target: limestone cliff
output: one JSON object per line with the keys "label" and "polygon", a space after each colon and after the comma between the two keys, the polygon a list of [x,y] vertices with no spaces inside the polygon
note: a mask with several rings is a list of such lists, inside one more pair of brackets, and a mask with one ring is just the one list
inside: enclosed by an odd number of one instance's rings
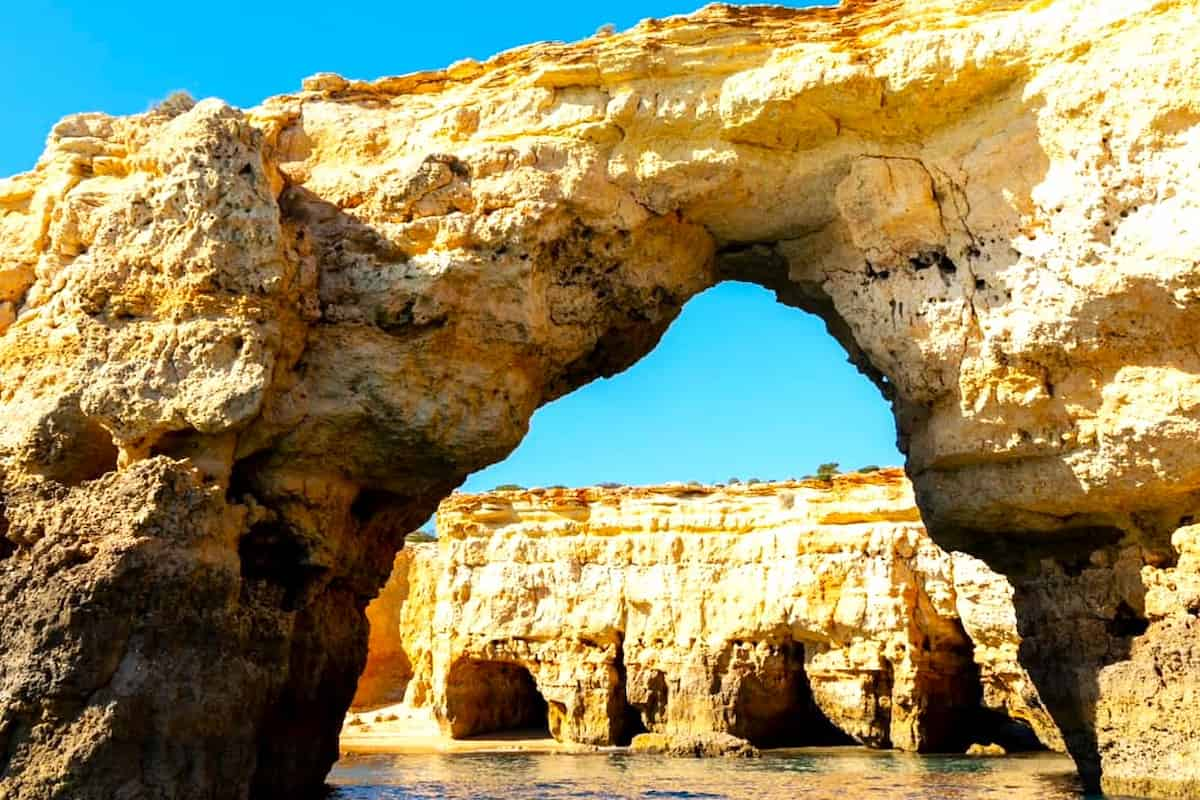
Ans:
{"label": "limestone cliff", "polygon": [[940,551],[923,530],[909,484],[898,469],[818,481],[710,487],[686,484],[620,489],[583,488],[450,496],[438,510],[439,542],[400,552],[385,592],[367,609],[372,628],[367,674],[375,676],[396,660],[416,665],[391,679],[392,694],[374,678],[360,685],[356,705],[369,706],[403,693],[408,707],[432,709],[448,735],[464,736],[529,721],[495,716],[542,699],[555,738],[590,744],[620,743],[642,729],[677,737],[714,732],[735,734],[760,745],[833,742],[842,734],[869,745],[917,751],[962,751],[972,742],[1022,744],[1009,719],[1025,721],[1048,746],[1064,749],[1059,734],[1016,658],[1020,642],[1008,583],[973,557]]}
{"label": "limestone cliff", "polygon": [[[751,280],[775,290],[782,302],[816,313],[892,404],[922,514],[935,541],[982,558],[1012,581],[1024,663],[1089,785],[1168,796],[1200,793],[1200,770],[1182,728],[1146,728],[1133,676],[1154,676],[1157,698],[1180,720],[1200,719],[1193,609],[1183,597],[1159,591],[1161,619],[1146,616],[1144,570],[1185,570],[1171,537],[1200,511],[1200,303],[1200,180],[1200,14],[1193,0],[852,0],[837,8],[718,7],[571,44],[539,44],[429,72],[365,82],[322,74],[252,110],[178,101],[130,118],[83,113],[56,124],[35,170],[0,182],[0,744],[0,794],[45,798],[297,796],[317,792],[366,651],[363,608],[382,584],[401,541],[465,475],[507,455],[524,434],[534,408],[646,354],[689,297],[723,279]],[[193,656],[221,678],[198,687],[178,665]],[[96,639],[95,619],[116,620],[114,635]]]}
{"label": "limestone cliff", "polygon": [[441,578],[440,563],[430,558],[434,551],[428,544],[412,544],[397,553],[390,578],[378,597],[366,608],[370,630],[369,657],[357,685],[353,705],[360,707],[374,707],[407,700],[411,706],[422,707],[428,704],[429,682],[432,666],[432,610],[436,603],[438,584]]}

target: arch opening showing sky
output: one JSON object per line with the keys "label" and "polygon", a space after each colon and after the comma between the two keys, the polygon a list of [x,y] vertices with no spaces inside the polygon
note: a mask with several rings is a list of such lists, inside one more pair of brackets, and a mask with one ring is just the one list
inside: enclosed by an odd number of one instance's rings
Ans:
{"label": "arch opening showing sky", "polygon": [[821,463],[838,462],[843,470],[902,464],[891,409],[875,386],[848,362],[845,353],[818,317],[778,303],[771,292],[753,284],[726,282],[692,298],[652,352],[624,373],[593,382],[541,408],[533,417],[527,437],[506,460],[471,475],[462,491],[486,491],[501,485],[540,486],[584,486],[607,482],[640,485],[672,481],[727,482],[730,478],[776,480],[813,474]]}

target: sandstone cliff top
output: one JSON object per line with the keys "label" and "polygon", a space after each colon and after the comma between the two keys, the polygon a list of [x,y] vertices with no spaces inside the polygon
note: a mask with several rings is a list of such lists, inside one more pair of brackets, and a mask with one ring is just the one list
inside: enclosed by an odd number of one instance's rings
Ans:
{"label": "sandstone cliff top", "polygon": [[320,73],[303,80],[303,94],[342,99],[381,98],[439,93],[464,84],[488,89],[520,82],[546,88],[615,83],[645,77],[663,78],[702,72],[732,72],[781,48],[794,48],[798,43],[823,45],[833,52],[853,54],[858,59],[871,59],[871,47],[890,37],[944,24],[969,12],[979,16],[1000,15],[1020,9],[1035,13],[1045,4],[1034,0],[1008,0],[996,3],[977,0],[844,0],[837,5],[796,9],[772,5],[734,5],[714,2],[691,14],[645,19],[627,31],[595,35],[572,43],[548,41],[512,48],[481,62],[468,58],[444,68],[358,81],[332,73]]}
{"label": "sandstone cliff top", "polygon": [[624,485],[602,484],[580,487],[551,486],[547,487],[498,488],[490,491],[473,493],[455,492],[441,503],[443,508],[456,507],[487,499],[536,502],[542,498],[571,497],[596,501],[616,497],[684,496],[717,494],[770,495],[782,489],[808,488],[826,492],[846,492],[858,487],[871,486],[903,488],[909,483],[902,467],[887,467],[876,470],[835,474],[828,480],[817,478],[789,479],[777,481],[740,480],[733,482],[708,484],[677,481],[645,485]]}
{"label": "sandstone cliff top", "polygon": [[575,526],[558,524],[565,520],[588,523],[591,534],[643,528],[652,531],[680,530],[740,532],[771,527],[803,520],[822,526],[874,522],[920,522],[911,486],[902,468],[893,467],[870,472],[838,474],[831,478],[706,485],[677,482],[646,486],[598,486],[569,488],[563,487],[499,490],[476,494],[454,493],[439,505],[437,526],[440,536],[483,534],[505,526],[531,526],[542,532],[577,533]]}
{"label": "sandstone cliff top", "polygon": [[[761,52],[781,42],[794,44],[800,31],[805,39],[851,45],[872,32],[879,33],[907,19],[910,24],[935,16],[948,2],[928,2],[917,5],[902,0],[845,0],[838,6],[795,9],[770,5],[710,4],[691,14],[646,19],[624,32],[596,35],[574,42],[545,41],[508,49],[482,62],[467,57],[445,68],[363,80],[349,79],[334,73],[319,73],[303,80],[303,92],[329,96],[426,94],[441,91],[456,84],[479,83],[488,86],[500,85],[533,76],[535,85],[550,87],[596,82],[601,64],[611,67],[624,61],[629,67],[654,62],[654,51],[667,45],[700,48],[709,45],[723,56]],[[632,75],[620,70],[608,77],[628,79]]]}

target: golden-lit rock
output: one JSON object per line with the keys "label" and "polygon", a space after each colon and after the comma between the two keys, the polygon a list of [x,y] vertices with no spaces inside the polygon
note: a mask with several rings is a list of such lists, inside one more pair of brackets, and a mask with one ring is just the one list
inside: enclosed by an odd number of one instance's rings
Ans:
{"label": "golden-lit rock", "polygon": [[708,732],[697,734],[683,734],[669,735],[657,733],[642,733],[633,737],[630,746],[631,752],[649,754],[663,754],[678,757],[728,757],[751,758],[760,756],[759,750],[745,740],[729,734]]}
{"label": "golden-lit rock", "polygon": [[[0,501],[11,519],[34,519],[42,495],[19,488],[38,479],[110,513],[115,538],[142,509],[116,509],[106,479],[159,456],[181,461],[220,488],[246,524],[233,540],[201,535],[175,556],[197,566],[237,558],[246,620],[216,613],[155,631],[138,657],[158,664],[190,635],[260,658],[265,628],[273,655],[258,667],[288,677],[270,688],[241,665],[204,690],[252,709],[199,731],[173,721],[195,697],[155,697],[152,683],[117,702],[147,713],[144,726],[97,723],[74,769],[93,776],[85,791],[62,787],[61,776],[10,766],[0,790],[30,798],[109,798],[127,790],[112,762],[145,764],[135,783],[149,794],[215,793],[310,794],[336,756],[336,733],[365,653],[362,608],[379,588],[400,542],[463,477],[512,451],[537,407],[644,356],[690,297],[724,279],[750,280],[775,290],[781,301],[820,314],[853,360],[891,400],[924,519],[940,545],[975,555],[1010,577],[1023,641],[1020,656],[1092,789],[1104,770],[1152,794],[1200,793],[1189,740],[1127,724],[1173,771],[1154,771],[1123,734],[1132,704],[1097,701],[1101,672],[1123,664],[1189,662],[1185,602],[1146,628],[1142,568],[1172,568],[1171,534],[1195,518],[1200,490],[1199,278],[1200,18],[1193,0],[853,0],[838,8],[716,7],[571,44],[544,43],[437,70],[365,82],[323,73],[249,111],[178,98],[134,117],[79,114],[57,124],[35,169],[0,182]],[[18,627],[37,646],[10,648],[0,662],[0,747],[15,765],[47,764],[73,747],[75,721],[108,712],[90,705],[98,653],[83,613],[59,635]],[[6,619],[36,618],[43,594],[27,591],[36,529],[5,521],[0,581]],[[257,741],[256,758],[220,775],[194,771],[192,753],[217,757],[235,727]],[[117,599],[82,601],[107,579],[97,563],[86,592],[62,591],[66,608],[102,614]],[[203,528],[207,520],[166,491],[152,510]],[[1165,697],[1194,698],[1186,671],[1164,670]],[[55,666],[43,682],[24,660],[32,653]],[[158,585],[150,578],[139,596],[153,609]]]}
{"label": "golden-lit rock", "polygon": [[427,611],[436,601],[437,584],[441,576],[436,559],[436,545],[412,544],[397,552],[390,580],[367,609],[367,618],[371,633],[371,656],[359,678],[353,705],[357,709],[368,709],[392,704],[407,699],[414,706],[424,706],[430,688],[427,679],[430,672],[432,621],[427,618]]}
{"label": "golden-lit rock", "polygon": [[[559,740],[591,744],[618,744],[643,729],[670,739],[721,732],[761,745],[835,742],[849,737],[869,745],[916,751],[963,751],[970,743],[1012,733],[1021,719],[1048,745],[1063,750],[1062,740],[1017,658],[1020,643],[1009,584],[976,559],[939,550],[926,535],[904,474],[893,469],[823,480],[714,487],[681,484],[623,489],[582,488],[451,495],[437,512],[439,542],[399,554],[391,581],[367,612],[373,624],[367,676],[396,660],[421,664],[389,690],[374,677],[359,689],[358,705],[411,688],[403,701],[409,708],[432,710],[446,733],[456,737],[544,723]],[[406,586],[437,587],[412,596]]]}
{"label": "golden-lit rock", "polygon": [[982,744],[977,743],[970,746],[967,751],[967,756],[986,757],[998,757],[1007,755],[1006,750],[1000,745],[992,743]]}
{"label": "golden-lit rock", "polygon": [[1127,658],[1100,671],[1096,715],[1098,732],[1106,759],[1105,784],[1112,792],[1131,796],[1156,794],[1182,798],[1192,797],[1200,779],[1196,775],[1200,759],[1200,739],[1195,722],[1200,714],[1200,695],[1195,676],[1200,674],[1200,538],[1200,524],[1178,528],[1172,537],[1172,546],[1178,557],[1175,563],[1162,569],[1145,565],[1139,577],[1145,592],[1145,622],[1129,614],[1123,621],[1141,636],[1132,640]]}

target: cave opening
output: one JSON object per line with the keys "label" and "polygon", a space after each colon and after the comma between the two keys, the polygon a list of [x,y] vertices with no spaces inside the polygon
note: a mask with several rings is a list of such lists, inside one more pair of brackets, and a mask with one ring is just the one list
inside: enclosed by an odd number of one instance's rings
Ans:
{"label": "cave opening", "polygon": [[980,744],[998,744],[1008,753],[1022,753],[1045,752],[1050,749],[1039,738],[1033,727],[1026,721],[1009,715],[1002,710],[980,707],[975,710],[974,718],[969,724],[969,729],[973,731]]}
{"label": "cave opening", "polygon": [[617,726],[618,733],[613,743],[619,746],[627,746],[631,744],[634,738],[649,731],[642,714],[638,708],[628,702],[622,696],[621,703],[621,711]]}
{"label": "cave opening", "polygon": [[989,691],[995,691],[996,687],[989,690],[989,683],[995,679],[985,675],[976,657],[975,645],[962,626],[957,625],[963,643],[958,651],[960,661],[951,668],[951,676],[959,685],[957,692],[963,706],[958,709],[949,709],[943,720],[947,730],[946,739],[950,748],[960,752],[975,744],[984,745],[992,744],[999,745],[1008,753],[1023,753],[1045,751],[1051,749],[1040,738],[1030,723],[1012,714],[1001,704],[988,705]]}
{"label": "cave opening", "polygon": [[761,748],[780,748],[810,746],[847,746],[857,744],[853,739],[834,725],[816,703],[805,666],[805,649],[803,643],[792,641],[770,647],[768,654],[759,668],[740,676],[729,709],[730,732]]}
{"label": "cave opening", "polygon": [[[628,684],[629,680],[625,654],[624,634],[618,637],[613,667],[616,677],[616,681],[610,696],[609,706],[610,712],[615,718],[614,733],[614,743],[620,746],[630,745],[635,737],[650,731],[642,709],[632,703],[629,696]],[[665,695],[666,689],[664,684],[660,689]],[[661,673],[658,673],[658,682],[662,681]]]}
{"label": "cave opening", "polygon": [[[814,476],[824,464],[844,473],[902,463],[886,382],[864,371],[847,331],[829,329],[831,315],[811,295],[777,295],[779,264],[755,248],[722,256],[724,275],[716,285],[692,297],[648,353],[619,374],[589,382],[537,409],[523,442],[506,459],[469,476],[461,490],[469,493],[542,487],[619,486],[691,481],[709,484],[745,484]],[[763,747],[852,744],[816,706],[804,671],[802,643],[787,644],[793,672],[781,685],[761,677],[748,677],[737,701],[742,707],[732,731]],[[499,711],[472,716],[471,706],[492,705],[498,695],[540,699],[534,681],[517,665],[465,660],[453,664],[445,699],[454,737],[469,736],[535,724],[528,719],[515,723]],[[652,715],[666,706],[666,684],[658,711],[637,707],[622,697],[609,703],[616,743],[626,744],[637,734],[655,730],[663,724]],[[531,699],[518,706],[538,709],[536,726],[554,725],[555,708]],[[435,535],[431,518],[424,530]]]}
{"label": "cave opening", "polygon": [[487,734],[503,733],[538,738],[551,736],[550,705],[541,693],[529,669],[518,663],[467,658],[462,658],[453,664],[447,676],[445,713],[450,735],[456,739]]}
{"label": "cave opening", "polygon": [[960,753],[975,745],[999,745],[1008,753],[1022,753],[1048,750],[1031,724],[1009,713],[1003,702],[989,702],[989,693],[1002,695],[1006,693],[1002,686],[995,684],[996,676],[986,675],[979,665],[974,644],[960,622],[955,622],[948,631],[953,640],[952,644],[943,643],[936,649],[937,663],[927,662],[918,683],[920,692],[927,705],[923,725],[923,737],[926,743],[925,752]]}

